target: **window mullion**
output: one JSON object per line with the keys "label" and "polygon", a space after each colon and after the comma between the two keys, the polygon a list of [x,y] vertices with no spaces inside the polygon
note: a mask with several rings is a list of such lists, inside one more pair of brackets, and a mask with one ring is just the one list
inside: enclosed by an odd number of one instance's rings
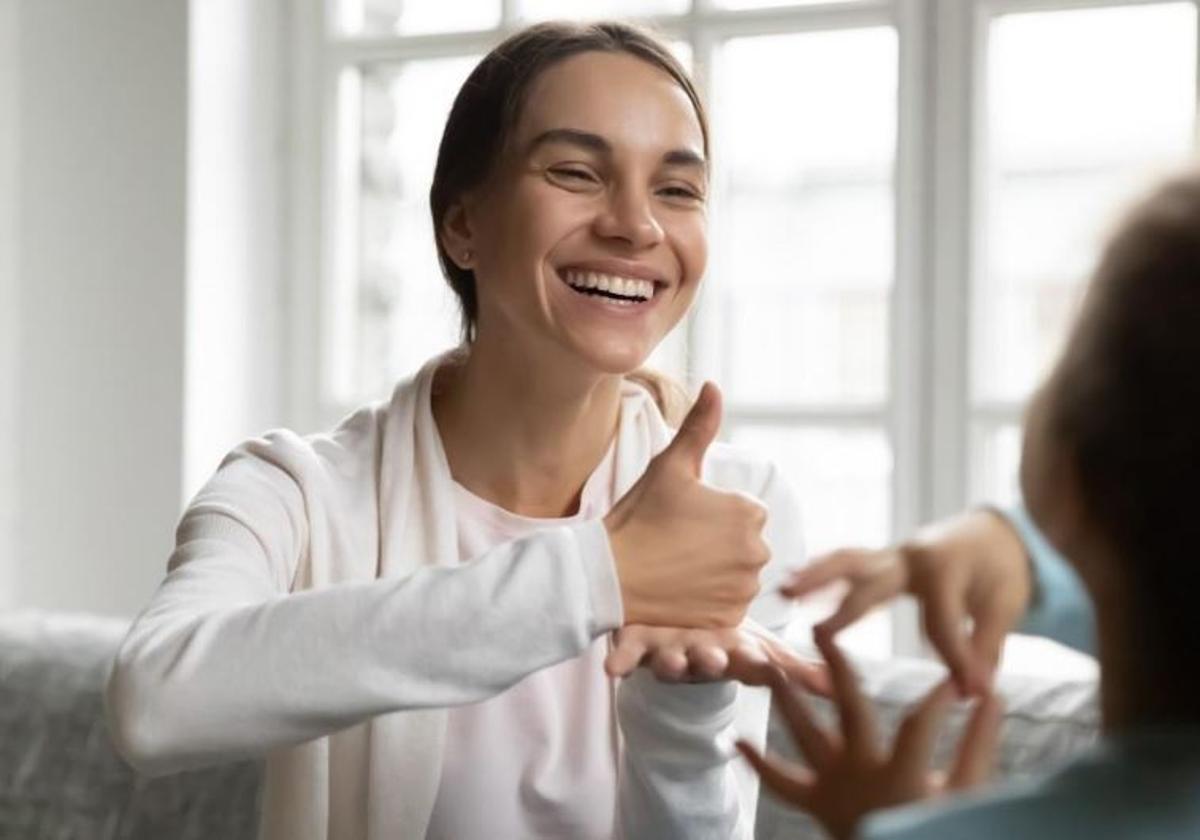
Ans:
{"label": "window mullion", "polygon": [[[708,109],[710,121],[710,145],[716,128],[711,122],[719,118],[713,105],[713,64],[716,52],[716,44],[711,32],[700,23],[701,16],[708,5],[709,0],[693,0],[689,15],[688,34],[693,56],[693,81],[702,100]],[[685,340],[685,368],[689,379],[696,382],[717,377],[719,371],[713,370],[702,349],[707,338],[710,344],[715,337],[713,328],[718,321],[710,315],[711,305],[709,294],[702,294],[688,315]],[[713,148],[710,152],[710,177],[714,176],[717,164],[712,160],[720,151]],[[710,187],[709,202],[710,212],[715,206],[712,183]],[[713,274],[710,260],[709,276]],[[708,282],[706,288],[712,285]]]}
{"label": "window mullion", "polygon": [[[911,532],[928,516],[932,489],[928,467],[931,441],[927,433],[934,376],[930,366],[934,356],[927,303],[931,289],[933,213],[932,191],[926,188],[936,161],[931,143],[935,96],[932,53],[934,8],[929,0],[899,0],[895,14],[899,43],[897,159],[895,189],[895,274],[891,309],[890,428],[893,452],[892,503],[892,539],[898,539]],[[906,601],[895,601],[890,609],[893,655],[915,655],[922,649],[916,608]]]}
{"label": "window mullion", "polygon": [[931,390],[929,433],[926,438],[927,464],[931,479],[931,494],[925,519],[945,516],[962,509],[966,496],[969,354],[970,287],[979,219],[975,192],[977,163],[981,156],[976,144],[982,137],[976,118],[982,107],[982,41],[975,2],[956,0],[934,0],[936,11],[933,127],[932,132],[936,163],[933,173],[933,254],[931,302],[933,351],[928,374],[937,387]]}
{"label": "window mullion", "polygon": [[501,0],[501,27],[505,29],[515,27],[517,20],[517,0]]}

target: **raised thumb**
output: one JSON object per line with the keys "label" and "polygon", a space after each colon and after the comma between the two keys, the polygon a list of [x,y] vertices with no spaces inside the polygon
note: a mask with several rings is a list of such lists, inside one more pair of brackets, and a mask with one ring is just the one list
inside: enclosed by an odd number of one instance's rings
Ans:
{"label": "raised thumb", "polygon": [[712,382],[705,382],[695,402],[681,424],[675,438],[662,454],[663,459],[681,462],[696,479],[700,478],[704,455],[719,432],[722,416],[722,401],[720,391]]}

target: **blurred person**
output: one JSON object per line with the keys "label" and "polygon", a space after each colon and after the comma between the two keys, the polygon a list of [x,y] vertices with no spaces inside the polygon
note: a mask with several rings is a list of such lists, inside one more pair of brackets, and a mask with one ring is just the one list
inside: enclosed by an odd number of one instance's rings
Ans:
{"label": "blurred person", "polygon": [[[841,720],[841,733],[822,732],[787,679],[775,676],[772,688],[811,767],[802,769],[743,743],[740,748],[773,791],[815,815],[835,836],[885,839],[973,837],[1191,838],[1200,836],[1200,648],[1191,611],[1200,576],[1194,555],[1200,542],[1200,520],[1192,513],[1193,485],[1200,462],[1200,171],[1167,182],[1131,212],[1107,246],[1063,355],[1028,410],[1021,470],[1022,491],[1033,523],[1019,509],[1007,519],[979,511],[929,530],[912,544],[879,552],[840,551],[794,576],[784,590],[796,596],[840,577],[852,585],[838,612],[815,634],[831,669]],[[987,686],[1004,636],[1032,599],[1029,628],[1088,650],[1094,635],[1101,671],[1102,740],[1097,747],[1046,778],[978,794],[880,811],[982,781],[1000,715]],[[952,669],[953,680],[935,689],[901,726],[893,750],[878,747],[870,712],[831,637],[869,607],[903,590],[919,597],[929,635]],[[946,780],[929,772],[928,761],[938,719],[954,693],[953,685],[982,697],[963,738],[954,767]],[[1058,565],[1067,557],[1077,578]]]}

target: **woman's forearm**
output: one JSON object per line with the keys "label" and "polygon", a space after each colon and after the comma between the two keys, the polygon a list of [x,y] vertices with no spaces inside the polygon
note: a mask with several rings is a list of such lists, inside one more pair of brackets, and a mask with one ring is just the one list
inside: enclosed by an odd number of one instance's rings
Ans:
{"label": "woman's forearm", "polygon": [[623,681],[618,691],[618,718],[623,737],[618,783],[617,836],[626,840],[645,837],[725,840],[749,835],[743,831],[744,809],[730,755],[737,709],[739,687],[735,683],[675,684],[660,683],[648,669],[640,668]]}
{"label": "woman's forearm", "polygon": [[594,638],[621,624],[620,601],[602,527],[597,523],[555,529],[500,547],[463,566],[424,568],[406,578],[347,583],[295,594],[281,593],[268,575],[252,534],[227,521],[192,523],[193,538],[179,545],[171,572],[145,612],[135,622],[115,659],[108,689],[109,716],[117,746],[140,770],[160,772],[251,754],[317,737],[383,713],[475,702],[498,693],[530,673],[581,653]]}

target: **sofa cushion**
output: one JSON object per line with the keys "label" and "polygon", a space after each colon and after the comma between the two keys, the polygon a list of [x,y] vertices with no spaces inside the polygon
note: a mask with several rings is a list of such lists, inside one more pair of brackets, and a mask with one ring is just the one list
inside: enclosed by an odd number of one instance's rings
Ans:
{"label": "sofa cushion", "polygon": [[108,665],[128,625],[125,621],[77,615],[21,611],[0,613],[0,837],[48,840],[163,840],[253,839],[257,833],[260,766],[246,762],[152,779],[139,776],[114,752],[104,719],[102,693]]}

